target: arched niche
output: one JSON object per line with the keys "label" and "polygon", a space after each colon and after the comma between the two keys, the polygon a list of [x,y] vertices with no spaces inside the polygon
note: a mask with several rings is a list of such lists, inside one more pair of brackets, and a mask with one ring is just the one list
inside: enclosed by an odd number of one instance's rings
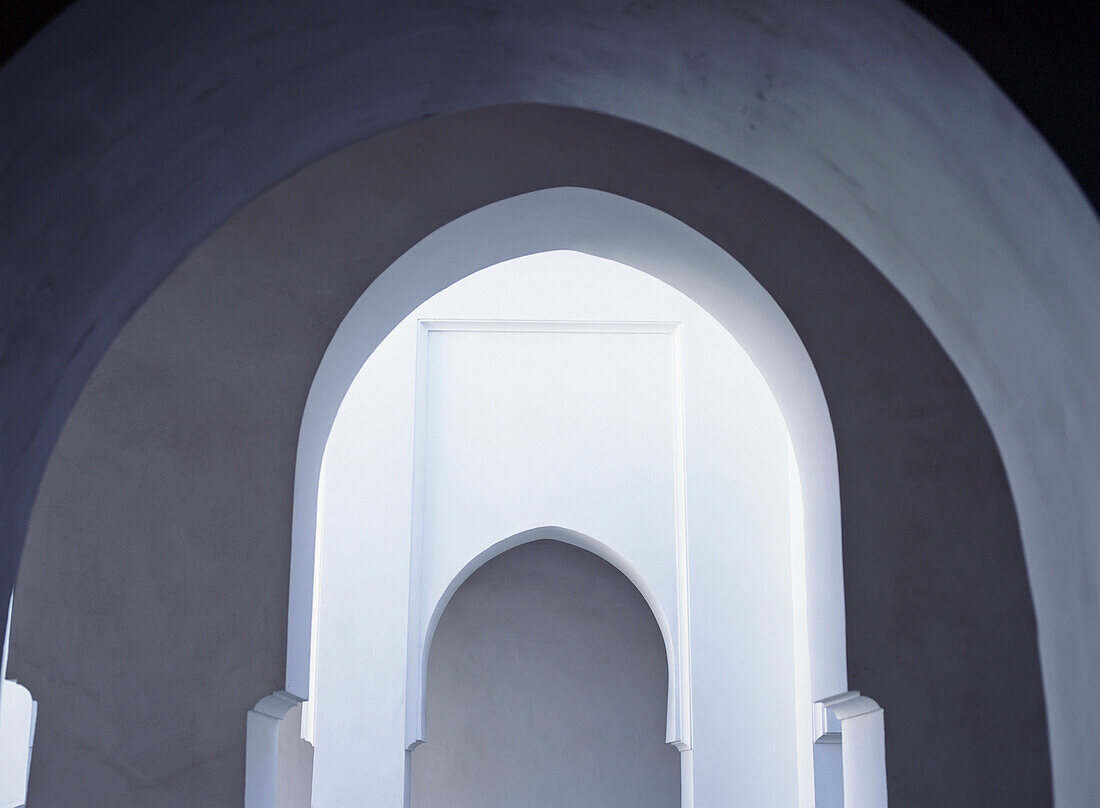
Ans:
{"label": "arched niche", "polygon": [[433,634],[426,687],[429,740],[412,752],[410,804],[422,808],[557,804],[670,808],[680,797],[680,756],[663,742],[668,647],[652,603],[630,575],[600,552],[600,543],[570,531],[548,529],[503,541],[462,575],[462,581],[441,605],[439,631]]}
{"label": "arched niche", "polygon": [[357,301],[334,334],[313,381],[303,415],[296,462],[287,651],[287,691],[309,699],[317,550],[317,506],[324,449],[341,402],[370,352],[421,302],[475,271],[520,256],[562,249],[575,250],[623,263],[658,278],[701,305],[744,347],[766,378],[787,423],[802,487],[806,565],[815,571],[805,586],[811,696],[817,699],[845,690],[847,681],[844,641],[843,585],[836,451],[826,402],[811,361],[792,325],[770,296],[737,260],[695,231],[656,209],[609,193],[579,188],[554,188],[506,199],[462,216],[428,236],[394,262]]}
{"label": "arched niche", "polygon": [[[846,690],[835,449],[819,383],[792,326],[742,266],[701,236],[657,210],[603,192],[561,187],[506,200],[458,219],[418,244],[372,284],[338,329],[316,375],[301,429],[297,486],[292,558],[288,684],[302,663],[311,703],[305,733],[317,742],[314,796],[339,802],[342,794],[394,790],[400,742],[378,716],[405,704],[404,746],[411,750],[424,739],[423,691],[427,648],[445,598],[491,548],[478,543],[533,523],[583,525],[581,534],[608,536],[607,554],[629,569],[668,630],[669,666],[667,740],[684,753],[683,806],[693,805],[695,759],[702,793],[723,799],[736,792],[811,805],[815,779],[811,703]],[[623,432],[616,444],[564,432],[562,438],[593,454],[532,453],[548,461],[529,480],[522,470],[538,464],[504,452],[465,466],[503,428],[506,446],[529,443],[523,422],[506,427],[507,411],[485,416],[512,386],[539,388],[527,365],[554,365],[559,354],[494,354],[501,339],[589,340],[568,366],[584,366],[608,339],[650,340],[628,365],[646,370],[631,378],[620,354],[595,375],[615,382],[565,406],[597,418],[601,403],[622,396],[637,401],[658,432]],[[482,339],[455,382],[431,339],[448,341]],[[684,288],[706,295],[708,276],[739,281],[701,306]],[[426,438],[455,416],[477,438]],[[575,487],[555,482],[591,464],[605,471]],[[553,378],[560,391],[593,384],[588,371]],[[434,291],[388,334],[371,332]],[[372,701],[366,711],[358,694],[361,681],[372,682]],[[351,630],[360,615],[372,615],[370,636]],[[695,724],[702,716],[703,754],[697,756]],[[308,646],[297,646],[294,626],[306,627]],[[626,497],[616,475],[635,474]],[[365,755],[377,761],[368,774],[355,762]],[[665,455],[640,452],[667,440]],[[394,662],[403,636],[409,661]],[[741,721],[758,729],[745,736]],[[393,678],[406,663],[403,683]]]}
{"label": "arched niche", "polygon": [[[657,595],[633,564],[611,547],[583,533],[558,526],[544,526],[523,531],[489,546],[468,562],[450,582],[433,609],[426,627],[419,674],[421,692],[427,694],[428,669],[433,641],[441,618],[454,595],[466,582],[472,574],[496,557],[523,545],[540,541],[552,541],[577,547],[605,561],[630,582],[644,600],[659,631],[668,672],[664,716],[666,742],[676,740],[676,689],[677,665],[673,629]],[[419,722],[421,726],[420,737],[427,737],[427,697],[420,704]],[[418,739],[411,745],[418,746],[422,741]],[[681,752],[687,747],[681,743]]]}

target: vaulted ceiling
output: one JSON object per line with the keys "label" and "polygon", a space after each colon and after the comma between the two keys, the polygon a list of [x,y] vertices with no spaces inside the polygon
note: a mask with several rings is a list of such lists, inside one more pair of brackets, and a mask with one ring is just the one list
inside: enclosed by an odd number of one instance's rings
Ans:
{"label": "vaulted ceiling", "polygon": [[[1100,36],[1100,4],[1067,0],[975,0],[961,4],[955,0],[905,0],[906,4],[929,19],[965,49],[997,83],[1044,136],[1070,170],[1096,209],[1100,209],[1100,152],[1095,148],[1100,129],[1100,105],[1093,103],[1100,84],[1100,62],[1094,59],[1095,44]],[[6,61],[44,26],[71,4],[72,0],[15,0],[7,4],[0,36],[0,63]]]}

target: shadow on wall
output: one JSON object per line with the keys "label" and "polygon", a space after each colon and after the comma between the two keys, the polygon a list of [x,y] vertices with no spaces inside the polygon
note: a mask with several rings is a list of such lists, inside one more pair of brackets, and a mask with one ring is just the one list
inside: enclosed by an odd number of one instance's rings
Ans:
{"label": "shadow on wall", "polygon": [[474,572],[455,594],[441,617],[428,660],[427,739],[412,755],[412,807],[417,808],[492,808],[544,804],[633,808],[670,808],[680,803],[680,753],[664,742],[667,680],[667,659],[659,628],[642,595],[623,574],[591,552],[556,541],[541,539],[504,552]]}
{"label": "shadow on wall", "polygon": [[850,684],[886,705],[891,806],[986,805],[1026,808],[1050,804],[1050,771],[1033,611],[1013,503],[993,438],[962,377],[901,296],[852,246],[790,197],[714,155],[635,124],[578,110],[521,104],[439,116],[358,144],[299,173],[243,209],[193,254],[139,310],[99,365],[69,419],[42,483],[21,566],[10,670],[40,703],[30,804],[192,806],[199,792],[214,806],[240,806],[244,788],[245,710],[285,683],[290,502],[301,408],[325,347],[350,306],[387,265],[420,238],[480,205],[541,188],[568,185],[603,189],[663,210],[707,236],[750,268],[795,324],[824,386],[836,429],[841,485]]}

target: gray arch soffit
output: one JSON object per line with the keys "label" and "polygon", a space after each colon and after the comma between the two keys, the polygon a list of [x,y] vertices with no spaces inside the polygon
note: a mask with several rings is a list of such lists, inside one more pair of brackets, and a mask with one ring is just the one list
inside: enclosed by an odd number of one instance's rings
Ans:
{"label": "gray arch soffit", "polygon": [[1089,804],[1100,800],[1100,775],[1092,769],[1100,709],[1092,697],[1100,656],[1096,626],[1100,506],[1087,501],[1100,476],[1100,453],[1086,451],[1096,436],[1100,287],[1094,273],[1100,238],[1096,216],[1048,147],[964,53],[913,13],[894,2],[740,4],[551,4],[516,2],[478,8],[440,2],[389,8],[344,5],[160,4],[123,9],[87,0],[63,13],[0,71],[0,109],[4,109],[0,193],[5,260],[0,365],[6,392],[1,475],[5,545],[0,576],[10,582],[33,496],[50,448],[88,373],[128,315],[201,238],[259,191],[341,145],[428,115],[498,103],[533,101],[594,109],[664,130],[745,167],[801,201],[853,244],[905,295],[961,370],[993,428],[1013,486],[1038,616],[1059,804]]}

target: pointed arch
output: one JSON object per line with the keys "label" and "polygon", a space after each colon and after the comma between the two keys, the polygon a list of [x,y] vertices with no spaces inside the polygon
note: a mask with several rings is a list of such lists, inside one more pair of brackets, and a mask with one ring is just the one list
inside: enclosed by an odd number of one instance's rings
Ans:
{"label": "pointed arch", "polygon": [[[675,653],[671,625],[653,588],[646,582],[641,573],[629,560],[609,546],[586,534],[560,526],[543,526],[530,529],[497,541],[469,560],[452,580],[436,603],[428,622],[419,672],[421,679],[420,693],[427,692],[428,662],[432,643],[439,621],[455,593],[472,574],[491,560],[512,549],[538,540],[551,540],[574,546],[587,551],[609,563],[629,580],[643,597],[655,620],[661,634],[668,670],[668,689],[666,713],[666,740],[672,742],[675,737],[676,672]],[[419,718],[420,722],[419,739],[413,745],[421,743],[426,736],[426,700],[421,701]]]}
{"label": "pointed arch", "polygon": [[810,358],[791,322],[745,267],[703,235],[659,210],[612,193],[566,186],[523,194],[480,208],[438,229],[397,259],[359,298],[335,333],[319,365],[304,410],[296,460],[287,649],[286,690],[308,700],[313,668],[318,542],[318,506],[324,448],[343,398],[366,358],[404,317],[434,294],[478,270],[523,255],[565,249],[619,261],[662,280],[704,307],[744,348],[767,380],[789,428],[802,499],[803,525],[794,538],[798,577],[805,582],[805,600],[798,612],[805,644],[804,676],[811,699],[825,698],[847,688],[839,495],[835,444],[825,397]]}

